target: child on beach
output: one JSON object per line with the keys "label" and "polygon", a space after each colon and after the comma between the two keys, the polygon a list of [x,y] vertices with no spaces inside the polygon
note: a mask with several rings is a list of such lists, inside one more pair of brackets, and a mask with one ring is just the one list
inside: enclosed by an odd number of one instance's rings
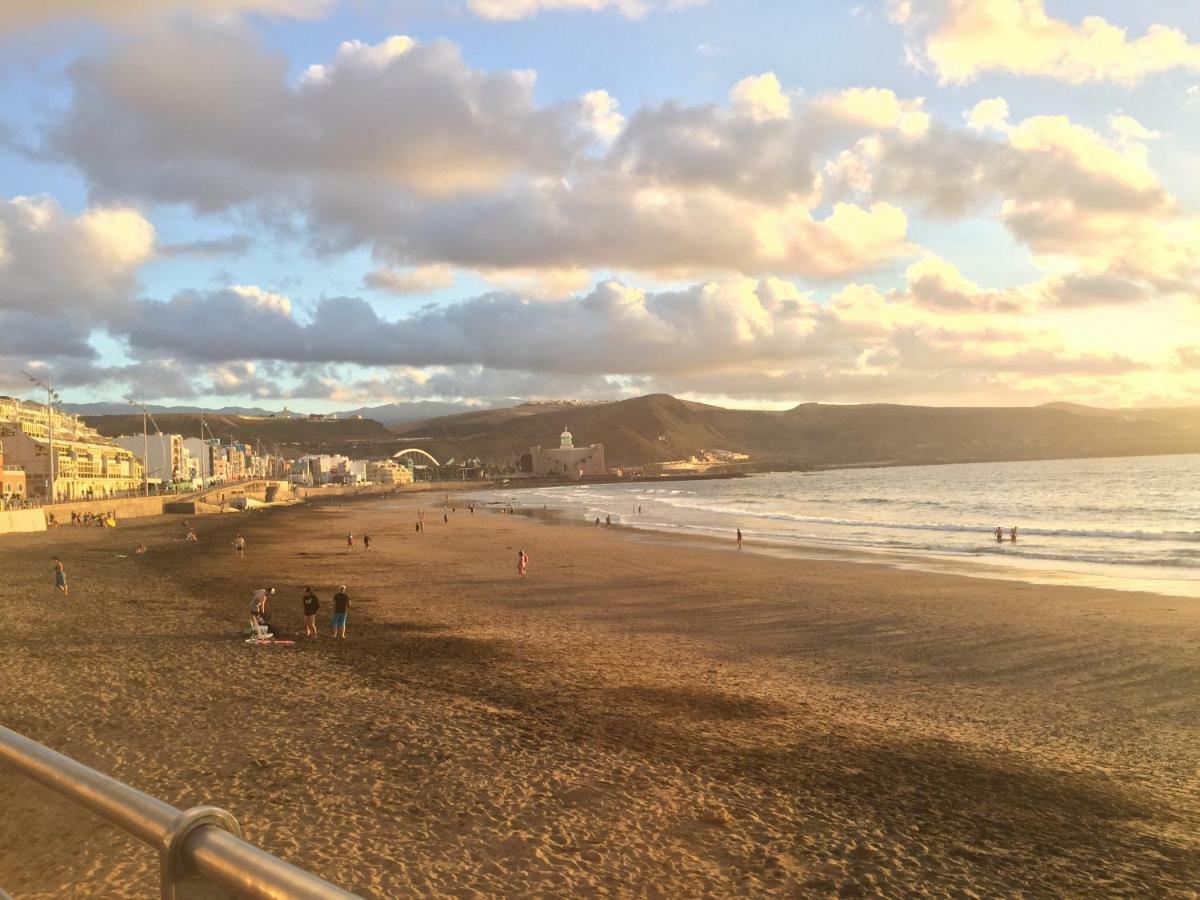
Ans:
{"label": "child on beach", "polygon": [[54,585],[55,589],[60,591],[65,596],[69,595],[67,584],[65,570],[63,563],[58,557],[53,557],[54,567]]}
{"label": "child on beach", "polygon": [[244,558],[246,543],[245,539],[241,533],[238,533],[235,538],[233,545],[236,555],[240,558]]}
{"label": "child on beach", "polygon": [[306,630],[306,636],[318,637],[317,627],[315,623],[316,615],[319,610],[319,601],[311,587],[306,587],[305,592],[302,598],[304,619]]}
{"label": "child on beach", "polygon": [[346,638],[346,625],[349,607],[351,602],[346,590],[345,584],[339,586],[338,591],[333,597],[334,609],[332,620],[333,637]]}
{"label": "child on beach", "polygon": [[526,576],[529,558],[522,548],[518,553],[517,571],[520,576]]}

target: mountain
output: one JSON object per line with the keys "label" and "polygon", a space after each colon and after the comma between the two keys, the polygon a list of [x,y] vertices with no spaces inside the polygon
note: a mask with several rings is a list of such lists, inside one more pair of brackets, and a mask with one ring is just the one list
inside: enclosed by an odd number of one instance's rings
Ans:
{"label": "mountain", "polygon": [[363,407],[336,413],[339,418],[352,418],[357,416],[377,421],[387,427],[403,424],[410,422],[478,410],[479,408],[470,404],[458,402],[418,401],[395,403],[371,407]]}
{"label": "mountain", "polygon": [[[267,416],[273,412],[261,408],[225,407],[215,410],[209,410],[196,406],[166,406],[147,404],[146,408],[152,415],[167,414],[203,413],[217,415],[234,415]],[[130,415],[133,408],[141,409],[127,402],[95,402],[91,403],[68,403],[62,404],[63,409],[70,413],[86,417],[111,415],[116,416]]]}
{"label": "mountain", "polygon": [[[401,448],[395,446],[400,439],[377,421],[366,419],[312,420],[305,418],[270,418],[206,413],[204,417],[205,435],[219,438],[225,442],[233,440],[250,444],[260,443],[264,451],[278,445],[285,456],[296,456],[308,452],[342,453],[361,456],[382,456]],[[85,421],[104,435],[141,434],[143,427],[143,418],[139,413],[132,415],[86,415]],[[186,436],[200,436],[200,415],[192,413],[164,413],[153,416],[159,429],[164,433],[177,433]]]}
{"label": "mountain", "polygon": [[704,448],[744,452],[763,465],[884,465],[1187,453],[1200,453],[1200,408],[1098,411],[1087,408],[941,408],[880,404],[845,406],[806,403],[786,411],[732,410],[658,394],[611,403],[588,405],[526,406],[453,415],[395,427],[396,434],[440,458],[476,456],[495,463],[515,460],[532,446],[555,447],[564,425],[573,432],[576,444],[604,443],[609,465],[628,466],[686,458]]}
{"label": "mountain", "polygon": [[[492,463],[512,463],[533,446],[556,447],[564,426],[572,430],[577,445],[603,442],[610,465],[628,467],[688,458],[702,449],[747,452],[759,467],[888,465],[1186,453],[1200,453],[1200,408],[1106,410],[1067,404],[1014,408],[944,408],[878,404],[843,406],[812,403],[781,411],[727,409],[657,394],[616,402],[584,404],[567,401],[522,404],[506,408],[475,410],[398,424],[389,429],[372,418],[341,418],[333,422],[206,413],[206,427],[217,437],[282,448],[285,453],[335,452],[380,458],[411,446],[426,450],[439,459],[477,457]],[[141,433],[141,413],[119,415],[85,415],[87,421],[106,435]],[[155,421],[162,431],[199,435],[200,417],[193,413],[155,413]]]}

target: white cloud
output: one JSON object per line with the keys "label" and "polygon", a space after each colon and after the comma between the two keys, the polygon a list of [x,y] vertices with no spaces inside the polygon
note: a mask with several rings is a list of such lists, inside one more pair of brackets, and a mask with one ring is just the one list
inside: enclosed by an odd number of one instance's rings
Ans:
{"label": "white cloud", "polygon": [[966,83],[989,71],[1048,77],[1072,83],[1105,82],[1133,84],[1152,74],[1179,68],[1200,71],[1200,44],[1192,43],[1180,29],[1156,23],[1140,36],[1131,39],[1126,30],[1098,16],[1086,16],[1078,25],[1055,18],[1046,10],[1044,0],[890,0],[891,19],[915,32],[926,58],[944,83]]}
{"label": "white cloud", "polygon": [[891,89],[869,88],[851,88],[817,99],[815,106],[840,118],[881,131],[896,131],[908,138],[918,138],[930,129],[931,117],[923,108],[925,98],[901,99]]}
{"label": "white cloud", "polygon": [[992,130],[1003,131],[1008,127],[1009,111],[1009,105],[1005,99],[997,97],[980,101],[968,112],[963,115],[971,129],[978,131],[985,131]]}
{"label": "white cloud", "polygon": [[401,271],[389,269],[378,269],[367,274],[364,278],[364,286],[402,296],[430,293],[453,286],[455,280],[452,269],[446,266],[432,265]]}
{"label": "white cloud", "polygon": [[115,24],[143,24],[149,17],[182,14],[217,20],[250,14],[296,18],[315,18],[327,11],[337,0],[41,0],[34,2],[12,0],[0,4],[0,28],[39,25],[63,19],[90,19]]}
{"label": "white cloud", "polygon": [[[536,105],[532,72],[484,72],[468,67],[452,44],[396,38],[374,45],[345,41],[330,60],[290,82],[286,62],[238,32],[192,32],[124,46],[106,58],[84,60],[73,67],[74,101],[48,134],[48,153],[80,166],[98,195],[190,204],[199,211],[240,210],[306,224],[316,250],[334,253],[365,245],[387,269],[451,266],[486,273],[604,269],[675,278],[732,272],[829,278],[879,268],[908,253],[904,212],[889,204],[841,204],[823,213],[813,156],[824,143],[884,126],[910,135],[928,126],[920,101],[901,100],[889,91],[862,90],[824,105],[795,104],[771,73],[740,81],[729,106],[665,104],[621,116],[616,99],[601,90],[549,106]],[[195,73],[216,71],[224,77],[197,81]]]}
{"label": "white cloud", "polygon": [[730,92],[730,96],[734,109],[740,114],[757,121],[767,121],[790,118],[791,114],[791,104],[777,76],[772,71],[760,75],[747,77],[738,82]]}
{"label": "white cloud", "polygon": [[669,10],[703,4],[706,0],[468,0],[468,8],[480,17],[497,20],[516,20],[531,17],[543,12],[564,11],[584,11],[593,12],[611,10],[630,18],[638,18],[650,11],[660,9]]}

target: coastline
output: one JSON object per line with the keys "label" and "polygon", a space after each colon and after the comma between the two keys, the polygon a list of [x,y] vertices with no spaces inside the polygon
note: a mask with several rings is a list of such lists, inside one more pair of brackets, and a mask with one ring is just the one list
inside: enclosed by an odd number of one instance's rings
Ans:
{"label": "coastline", "polygon": [[[179,519],[159,518],[103,529],[10,538],[0,548],[8,578],[0,588],[0,675],[15,688],[0,695],[0,718],[11,727],[172,803],[215,802],[237,814],[252,841],[369,898],[419,893],[557,894],[670,892],[676,896],[957,892],[1110,896],[1189,891],[1200,879],[1200,803],[1194,791],[1200,728],[1200,609],[1157,596],[926,574],[851,563],[715,552],[710,546],[628,539],[616,529],[543,527],[519,515],[428,515],[425,535],[413,531],[419,496],[303,506],[197,520],[200,543],[178,541]],[[5,771],[0,772],[0,884],[22,897],[115,896],[153,890],[153,855]],[[294,635],[300,629],[299,590],[311,581],[327,604],[331,585],[344,580],[353,598],[348,641],[322,638],[290,648],[247,648],[236,634],[252,589],[277,584],[276,620]],[[73,587],[69,604],[49,594],[48,553],[65,558]],[[370,554],[344,550],[349,530],[375,538]],[[245,561],[233,561],[227,541],[240,529],[250,541]],[[518,547],[532,557],[527,579],[514,572]],[[151,548],[143,558],[126,555],[138,540]]]}
{"label": "coastline", "polygon": [[[1094,567],[1071,567],[1063,562],[1057,567],[1038,567],[998,557],[980,558],[947,554],[942,555],[875,549],[848,548],[791,541],[757,538],[744,540],[742,552],[801,560],[828,561],[931,574],[943,574],[989,580],[1011,581],[1039,586],[1068,586],[1133,593],[1146,593],[1183,600],[1200,600],[1200,582],[1183,578],[1149,577],[1141,572],[1129,573],[1119,567],[1100,572]],[[737,552],[730,530],[725,537],[713,529],[698,529],[655,527],[639,524],[635,521],[612,524],[609,528],[635,540],[688,543],[713,550]],[[573,516],[564,508],[541,509],[532,507],[513,507],[516,514],[559,526],[594,527],[594,523]],[[493,513],[507,505],[499,501],[478,501],[480,509]],[[485,490],[450,495],[469,502],[473,495],[489,491]],[[489,492],[498,493],[500,486],[493,486]]]}

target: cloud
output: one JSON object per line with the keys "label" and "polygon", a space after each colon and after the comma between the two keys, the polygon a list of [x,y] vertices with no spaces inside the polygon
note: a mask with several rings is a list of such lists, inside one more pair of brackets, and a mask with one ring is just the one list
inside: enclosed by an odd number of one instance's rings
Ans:
{"label": "cloud", "polygon": [[402,296],[428,293],[454,286],[454,273],[449,267],[436,265],[401,271],[381,269],[373,271],[364,276],[364,285],[370,288]]}
{"label": "cloud", "polygon": [[675,278],[732,272],[829,278],[878,269],[910,253],[905,214],[889,203],[823,205],[813,158],[826,144],[882,126],[911,136],[925,126],[919,101],[904,101],[887,91],[863,90],[813,104],[794,105],[770,72],[738,83],[729,106],[667,103],[621,115],[615,99],[600,90],[545,107],[535,103],[533,72],[473,70],[449,42],[422,44],[401,36],[373,45],[345,41],[330,60],[289,81],[287,62],[237,32],[192,29],[79,62],[71,70],[75,99],[46,136],[45,154],[81,167],[97,196],[189,204],[201,213],[238,209],[272,222],[304,223],[315,250],[329,255],[367,246],[385,268],[447,266],[483,272],[604,269]]}
{"label": "cloud", "polygon": [[706,0],[468,0],[468,9],[482,18],[508,21],[528,18],[544,12],[561,11],[585,11],[592,12],[611,10],[630,18],[639,18],[652,10],[672,10],[694,5],[702,5]]}
{"label": "cloud", "polygon": [[817,100],[816,106],[850,122],[854,122],[879,131],[896,131],[908,138],[916,138],[925,134],[931,127],[931,116],[923,110],[924,98],[908,100],[900,99],[891,89],[869,88],[850,88]]}
{"label": "cloud", "polygon": [[41,196],[0,199],[0,309],[19,310],[48,316],[68,313],[93,319],[124,304],[134,286],[137,269],[154,255],[155,228],[135,209],[124,206],[94,206],[75,216],[67,212],[51,197]]}
{"label": "cloud", "polygon": [[1044,0],[889,0],[891,19],[907,28],[919,42],[922,55],[934,67],[942,83],[965,83],[991,71],[1052,78],[1070,83],[1109,82],[1131,85],[1152,74],[1181,68],[1200,71],[1200,44],[1192,43],[1182,30],[1162,24],[1152,25],[1143,35],[1131,39],[1126,30],[1098,16],[1087,16],[1077,25],[1053,17],[1046,10]]}
{"label": "cloud", "polygon": [[233,234],[218,238],[206,238],[160,245],[157,250],[162,256],[170,257],[191,256],[209,258],[228,256],[239,256],[245,254],[254,243],[253,237],[247,234]]}
{"label": "cloud", "polygon": [[184,14],[203,18],[220,19],[251,14],[296,18],[316,18],[330,8],[336,0],[116,0],[45,0],[35,3],[17,2],[0,4],[0,29],[40,25],[64,19],[88,19],[114,24],[143,24],[147,17]]}

